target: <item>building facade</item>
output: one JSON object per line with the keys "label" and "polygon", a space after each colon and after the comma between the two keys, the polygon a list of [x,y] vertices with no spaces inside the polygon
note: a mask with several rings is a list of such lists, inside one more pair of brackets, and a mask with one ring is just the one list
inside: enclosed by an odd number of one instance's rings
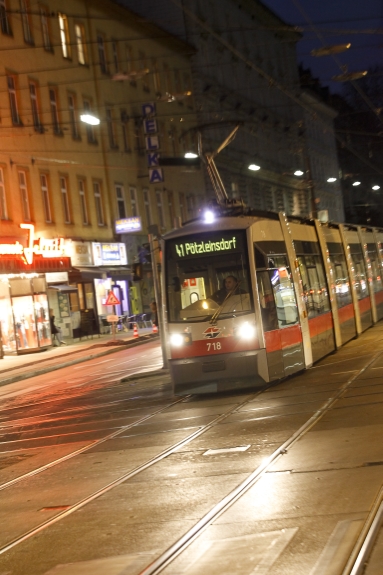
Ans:
{"label": "building facade", "polygon": [[[205,198],[203,175],[199,167],[173,165],[161,167],[159,157],[180,157],[192,144],[189,128],[196,125],[191,79],[190,56],[193,50],[186,42],[174,38],[154,26],[140,22],[126,9],[108,1],[60,0],[35,5],[27,0],[3,0],[0,31],[2,48],[0,105],[1,115],[0,176],[0,264],[1,280],[0,305],[13,313],[1,315],[3,348],[7,351],[26,351],[50,344],[38,327],[36,296],[45,294],[43,315],[47,320],[50,308],[66,337],[97,331],[112,310],[119,315],[149,312],[153,289],[149,269],[144,283],[132,283],[131,267],[147,237],[148,226],[156,224],[161,234],[173,228],[175,219],[186,220],[197,214]],[[105,303],[111,289],[120,303],[113,308]],[[81,122],[80,116],[94,116],[100,120],[99,126]],[[14,298],[28,295],[25,308]],[[24,336],[18,327],[20,323],[32,332]],[[17,279],[23,282],[13,289],[10,282]],[[18,306],[18,320],[15,315],[15,302]],[[178,98],[170,97],[177,89]]]}

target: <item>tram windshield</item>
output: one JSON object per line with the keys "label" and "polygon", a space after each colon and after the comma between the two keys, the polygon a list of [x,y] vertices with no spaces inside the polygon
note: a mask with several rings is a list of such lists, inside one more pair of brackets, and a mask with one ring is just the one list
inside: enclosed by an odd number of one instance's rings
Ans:
{"label": "tram windshield", "polygon": [[166,241],[166,283],[168,310],[168,318],[169,322],[186,321],[192,322],[204,321],[215,315],[221,318],[231,317],[248,313],[253,310],[249,276],[249,270],[246,243],[246,236],[244,231],[219,231],[193,235]]}

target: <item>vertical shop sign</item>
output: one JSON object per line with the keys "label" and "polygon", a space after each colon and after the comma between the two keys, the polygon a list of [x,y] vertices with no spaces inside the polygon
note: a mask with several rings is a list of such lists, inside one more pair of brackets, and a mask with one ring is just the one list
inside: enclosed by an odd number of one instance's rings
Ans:
{"label": "vertical shop sign", "polygon": [[149,169],[149,183],[154,184],[164,182],[164,176],[162,168],[159,167],[159,157],[160,143],[158,135],[158,128],[157,121],[155,117],[156,111],[155,103],[149,102],[142,105],[143,119],[143,125],[145,137],[148,171]]}

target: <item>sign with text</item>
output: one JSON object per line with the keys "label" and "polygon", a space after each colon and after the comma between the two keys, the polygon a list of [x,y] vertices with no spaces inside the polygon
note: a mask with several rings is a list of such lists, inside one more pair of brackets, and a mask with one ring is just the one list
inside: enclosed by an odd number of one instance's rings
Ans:
{"label": "sign with text", "polygon": [[122,218],[115,221],[115,230],[116,234],[120,234],[129,233],[142,230],[142,226],[141,217],[136,217]]}
{"label": "sign with text", "polygon": [[177,240],[171,240],[170,245],[171,253],[176,259],[180,259],[199,256],[202,257],[242,252],[244,247],[243,234],[240,232],[219,232],[217,233],[201,234],[193,236],[186,236]]}
{"label": "sign with text", "polygon": [[127,265],[126,245],[122,243],[100,243],[92,242],[93,261],[95,266],[110,265]]}
{"label": "sign with text", "polygon": [[147,162],[149,173],[149,184],[156,184],[164,182],[165,178],[164,177],[163,171],[159,166],[159,160],[160,156],[158,152],[160,148],[160,143],[158,135],[158,126],[156,118],[156,107],[154,102],[149,102],[142,105],[143,123],[147,155]]}

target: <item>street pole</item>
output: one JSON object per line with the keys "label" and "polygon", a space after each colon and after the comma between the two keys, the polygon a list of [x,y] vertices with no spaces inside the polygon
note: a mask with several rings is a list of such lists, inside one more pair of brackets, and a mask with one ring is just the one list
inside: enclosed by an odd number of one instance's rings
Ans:
{"label": "street pole", "polygon": [[152,265],[153,278],[155,299],[157,307],[157,313],[159,317],[159,325],[158,325],[163,361],[163,368],[168,368],[168,362],[166,346],[164,324],[164,318],[162,300],[160,286],[159,281],[158,266],[157,264],[159,248],[156,248],[154,244],[154,235],[149,232],[148,237],[149,241]]}

